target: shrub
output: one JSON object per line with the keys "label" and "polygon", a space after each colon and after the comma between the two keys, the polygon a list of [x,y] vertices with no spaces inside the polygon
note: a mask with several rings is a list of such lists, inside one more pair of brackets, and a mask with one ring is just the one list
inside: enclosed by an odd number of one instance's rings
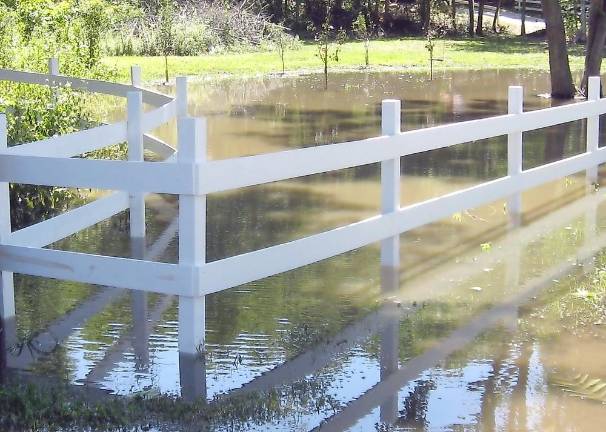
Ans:
{"label": "shrub", "polygon": [[[226,2],[216,2],[210,3],[204,2],[181,2],[175,11],[174,19],[171,24],[172,41],[169,51],[169,55],[189,56],[228,51],[235,51],[265,48],[275,40],[275,27],[267,16],[253,12],[249,9]],[[157,10],[143,15],[131,17],[117,25],[107,39],[105,50],[108,55],[142,55],[157,56],[164,55],[166,38],[163,30],[162,7]],[[278,26],[285,36],[293,40],[282,28]]]}

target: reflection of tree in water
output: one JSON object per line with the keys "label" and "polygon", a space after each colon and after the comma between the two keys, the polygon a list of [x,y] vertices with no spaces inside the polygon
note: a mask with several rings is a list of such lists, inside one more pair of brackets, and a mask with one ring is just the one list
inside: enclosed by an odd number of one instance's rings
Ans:
{"label": "reflection of tree in water", "polygon": [[396,424],[398,427],[412,429],[416,430],[426,428],[428,424],[427,421],[427,412],[429,395],[432,390],[436,389],[435,383],[431,380],[420,380],[415,383],[414,389],[404,398],[403,406]]}

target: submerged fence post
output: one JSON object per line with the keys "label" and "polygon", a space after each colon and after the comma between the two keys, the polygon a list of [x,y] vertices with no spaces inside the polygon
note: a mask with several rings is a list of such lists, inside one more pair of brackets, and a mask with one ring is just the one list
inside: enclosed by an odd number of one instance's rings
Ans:
{"label": "submerged fence post", "polygon": [[[127,125],[128,157],[128,161],[144,161],[144,151],[142,121],[143,108],[142,95],[140,91],[127,92],[127,112],[128,110]],[[133,247],[134,256],[143,255],[145,232],[145,202],[143,193],[133,193],[129,192],[130,224],[130,234]]]}
{"label": "submerged fence post", "polygon": [[[587,118],[587,146],[586,151],[594,155],[595,157],[599,146],[599,131],[600,127],[599,122],[599,115],[597,116],[592,116]],[[599,76],[593,76],[588,78],[588,101],[596,101],[600,99],[601,82]],[[586,170],[586,177],[588,185],[596,185],[598,182],[598,167],[597,164],[591,167]]]}
{"label": "submerged fence post", "polygon": [[187,83],[187,77],[176,77],[176,92],[177,114],[178,119],[182,118],[187,117],[188,104]]}
{"label": "submerged fence post", "polygon": [[[401,165],[400,156],[393,159],[381,162],[381,202],[382,214],[388,214],[397,211],[400,206],[400,197]],[[401,102],[398,100],[382,100],[382,135],[392,136],[400,134],[401,114]],[[400,235],[395,236],[385,239],[381,243],[381,266],[396,267],[400,265]]]}
{"label": "submerged fence post", "polygon": [[[508,170],[508,175],[514,180],[521,175],[522,171],[523,147],[523,134],[521,131],[509,134],[507,140]],[[508,90],[508,114],[523,114],[523,87],[519,86],[510,86]],[[519,192],[509,197],[507,205],[511,226],[518,227],[521,222],[522,203],[521,196]]]}
{"label": "submerged fence post", "polygon": [[[0,318],[4,320],[15,317],[14,291],[13,272],[2,271],[0,268]],[[4,243],[7,237],[11,232],[10,209],[9,182],[0,182],[0,244]],[[7,147],[7,122],[5,113],[0,113],[0,153],[4,151]]]}
{"label": "submerged fence post", "polygon": [[[192,268],[206,263],[206,195],[189,195],[181,194],[179,198],[179,265]],[[205,330],[205,296],[179,296],[179,353],[194,355],[204,350]],[[204,119],[180,118],[178,131],[179,139],[178,163],[186,167],[204,162],[206,158],[206,123]],[[191,283],[200,283],[194,276]]]}
{"label": "submerged fence post", "polygon": [[131,82],[132,86],[137,87],[141,87],[141,83],[142,81],[141,77],[142,75],[141,71],[141,67],[137,65],[133,65],[132,67],[131,65]]}

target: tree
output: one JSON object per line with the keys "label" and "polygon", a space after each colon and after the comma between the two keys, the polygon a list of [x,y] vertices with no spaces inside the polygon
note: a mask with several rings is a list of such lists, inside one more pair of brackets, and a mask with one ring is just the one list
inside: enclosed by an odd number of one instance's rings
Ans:
{"label": "tree", "polygon": [[364,15],[360,13],[357,18],[353,25],[353,30],[356,37],[364,42],[365,54],[365,64],[368,68],[369,64],[369,56],[370,34],[366,23],[366,19]]}
{"label": "tree", "polygon": [[525,26],[526,20],[526,8],[527,4],[526,0],[521,0],[521,31],[520,33],[522,37],[526,36],[526,24]]}
{"label": "tree", "polygon": [[330,14],[331,8],[331,1],[329,0],[326,5],[326,14],[324,20],[319,28],[315,29],[316,33],[315,39],[318,44],[318,51],[317,55],[321,60],[323,64],[323,69],[325,80],[325,89],[328,89],[328,66],[331,60],[338,63],[341,46],[345,41],[346,37],[346,33],[342,30],[335,32],[334,28],[330,23],[331,18]]}
{"label": "tree", "polygon": [[480,36],[483,36],[483,16],[485,4],[485,0],[479,0],[478,16],[476,30],[476,34]]}
{"label": "tree", "polygon": [[569,64],[569,60],[567,48],[565,31],[560,2],[560,0],[541,0],[542,8],[546,26],[546,33],[549,51],[549,60],[551,84],[551,96],[555,98],[569,99],[575,96],[575,90]]}
{"label": "tree", "polygon": [[586,45],[585,64],[585,68],[581,84],[581,92],[586,94],[588,77],[600,75],[602,59],[602,52],[606,39],[606,6],[603,0],[591,0],[589,15],[589,30]]}
{"label": "tree", "polygon": [[469,22],[468,30],[469,34],[470,37],[474,37],[474,17],[475,13],[474,0],[468,0],[468,4]]}
{"label": "tree", "polygon": [[285,54],[291,44],[291,38],[286,32],[286,28],[280,25],[272,24],[272,25],[269,31],[271,40],[274,42],[276,50],[280,58],[282,67],[282,74],[285,74]]}
{"label": "tree", "polygon": [[428,33],[430,29],[431,15],[431,0],[421,0],[420,8],[421,22],[422,28],[425,33]]}
{"label": "tree", "polygon": [[502,0],[497,0],[497,3],[493,19],[492,28],[493,32],[496,33],[498,32],[498,21],[501,8],[502,4]]}
{"label": "tree", "polygon": [[160,9],[160,33],[162,50],[165,62],[165,79],[167,84],[169,82],[168,61],[168,56],[172,53],[173,47],[175,12],[172,0],[163,0]]}

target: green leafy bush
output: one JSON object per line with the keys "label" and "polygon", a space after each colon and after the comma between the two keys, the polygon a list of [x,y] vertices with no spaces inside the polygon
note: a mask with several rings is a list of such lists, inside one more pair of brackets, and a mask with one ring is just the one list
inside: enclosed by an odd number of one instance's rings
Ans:
{"label": "green leafy bush", "polygon": [[[112,73],[100,64],[100,41],[103,34],[103,26],[107,21],[107,11],[112,8],[102,0],[64,1],[56,2],[48,0],[29,0],[17,2],[12,8],[0,2],[0,67],[7,68],[46,72],[49,56],[56,56],[60,58],[62,74],[104,79],[112,79]],[[6,82],[0,82],[0,112],[6,112],[8,123],[8,146],[35,141],[88,128],[95,125],[93,114],[86,104],[87,95],[69,88],[52,89],[47,87]],[[14,228],[19,228],[61,212],[81,198],[78,191],[66,189],[13,184],[11,188],[11,218]]]}

